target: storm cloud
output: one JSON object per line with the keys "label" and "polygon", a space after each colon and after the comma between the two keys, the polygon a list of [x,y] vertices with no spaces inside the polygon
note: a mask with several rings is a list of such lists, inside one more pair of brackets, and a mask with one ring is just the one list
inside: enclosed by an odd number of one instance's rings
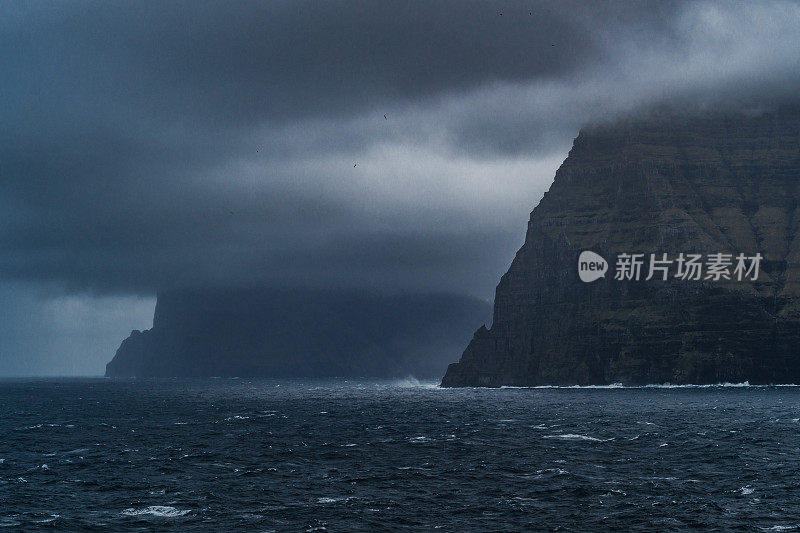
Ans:
{"label": "storm cloud", "polygon": [[428,2],[35,2],[3,3],[0,16],[0,283],[94,297],[152,297],[157,290],[179,286],[244,284],[345,287],[408,292],[449,291],[487,298],[524,238],[525,221],[552,179],[581,126],[662,103],[699,108],[727,105],[760,109],[795,96],[800,88],[800,4],[793,2],[473,2],[460,0]]}

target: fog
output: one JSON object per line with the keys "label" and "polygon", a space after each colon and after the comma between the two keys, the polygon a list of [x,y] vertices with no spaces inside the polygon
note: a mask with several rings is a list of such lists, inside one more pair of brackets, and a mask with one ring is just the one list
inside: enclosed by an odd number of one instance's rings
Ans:
{"label": "fog", "polygon": [[757,111],[794,97],[800,87],[800,5],[794,2],[666,2],[657,4],[557,2],[346,2],[199,3],[11,2],[0,5],[0,117],[0,375],[99,374],[121,339],[134,328],[149,328],[157,290],[183,286],[259,284],[273,286],[336,287],[374,291],[449,292],[487,298],[524,239],[526,218],[548,187],[581,126],[664,104],[689,109],[727,107]]}

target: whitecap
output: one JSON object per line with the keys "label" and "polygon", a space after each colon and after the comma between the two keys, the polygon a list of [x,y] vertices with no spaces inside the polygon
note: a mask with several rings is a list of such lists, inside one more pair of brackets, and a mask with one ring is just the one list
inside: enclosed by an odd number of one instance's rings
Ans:
{"label": "whitecap", "polygon": [[549,469],[537,470],[536,472],[537,476],[540,476],[545,473],[554,473],[557,475],[565,475],[570,473],[566,470],[561,468],[547,468]]}
{"label": "whitecap", "polygon": [[542,438],[552,439],[575,440],[602,442],[614,439],[602,439],[585,435],[575,434],[562,434],[558,435],[546,435]]}
{"label": "whitecap", "polygon": [[510,386],[504,385],[499,387],[499,389],[607,389],[630,388],[640,388],[638,387],[632,387],[626,386],[621,383],[611,383],[613,384],[601,385],[549,385],[527,386]]}
{"label": "whitecap", "polygon": [[752,494],[754,493],[754,489],[749,486],[745,486],[740,489],[740,491],[742,495],[747,495]]}
{"label": "whitecap", "polygon": [[644,388],[730,388],[753,387],[793,387],[797,385],[791,384],[757,385],[750,385],[749,381],[746,381],[737,383],[725,382],[721,382],[713,384],[684,384],[678,385],[669,383],[645,385]]}
{"label": "whitecap", "polygon": [[156,517],[162,517],[171,518],[183,516],[190,513],[190,510],[182,510],[169,506],[154,505],[141,509],[129,508],[122,511],[121,514],[127,516],[137,516],[150,515]]}
{"label": "whitecap", "polygon": [[89,451],[89,448],[78,448],[63,453],[66,455],[78,455],[83,453]]}
{"label": "whitecap", "polygon": [[50,517],[39,520],[34,520],[35,523],[45,524],[53,522],[60,518],[60,515],[56,514],[51,514]]}
{"label": "whitecap", "polygon": [[787,387],[798,387],[800,385],[792,383],[786,384],[752,385],[747,381],[737,383],[723,382],[712,384],[672,384],[668,382],[659,384],[635,385],[625,385],[621,383],[616,383],[605,385],[566,385],[512,386],[502,386],[498,389],[633,389],[656,388],[670,389],[693,388],[739,388],[743,387],[760,388]]}
{"label": "whitecap", "polygon": [[337,497],[333,498],[329,497],[322,497],[317,499],[317,503],[322,504],[332,504],[336,503],[349,501],[352,497]]}

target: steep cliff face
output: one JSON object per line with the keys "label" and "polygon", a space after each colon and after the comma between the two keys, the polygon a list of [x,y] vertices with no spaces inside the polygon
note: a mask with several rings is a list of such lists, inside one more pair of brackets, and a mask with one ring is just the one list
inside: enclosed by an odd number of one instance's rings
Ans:
{"label": "steep cliff face", "polygon": [[[442,386],[482,386],[560,384],[715,383],[719,382],[800,383],[800,110],[793,108],[754,116],[709,115],[689,117],[664,114],[581,131],[551,187],[531,215],[525,242],[497,287],[492,328],[479,328],[458,362],[448,367]],[[678,264],[672,263],[667,280],[646,279],[650,253],[676,260],[678,254],[701,254],[705,262],[711,253],[762,255],[758,279],[707,281],[676,278]],[[609,262],[606,277],[587,284],[578,278],[578,256],[584,249],[596,252]],[[641,280],[615,280],[615,267],[620,254],[645,253]]]}
{"label": "steep cliff face", "polygon": [[180,377],[229,376],[252,377],[440,377],[452,357],[469,338],[472,328],[491,314],[488,303],[469,298],[441,295],[419,296],[384,296],[316,291],[284,291],[259,288],[180,291],[159,294],[152,330],[134,332],[124,340],[106,369],[107,377]]}

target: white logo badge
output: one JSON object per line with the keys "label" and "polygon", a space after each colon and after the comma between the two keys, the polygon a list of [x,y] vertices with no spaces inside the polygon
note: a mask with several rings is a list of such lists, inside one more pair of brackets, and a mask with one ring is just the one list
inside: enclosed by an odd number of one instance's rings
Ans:
{"label": "white logo badge", "polygon": [[591,251],[582,251],[578,259],[578,273],[581,280],[587,283],[594,281],[605,276],[608,269],[608,264],[604,258],[598,254]]}

